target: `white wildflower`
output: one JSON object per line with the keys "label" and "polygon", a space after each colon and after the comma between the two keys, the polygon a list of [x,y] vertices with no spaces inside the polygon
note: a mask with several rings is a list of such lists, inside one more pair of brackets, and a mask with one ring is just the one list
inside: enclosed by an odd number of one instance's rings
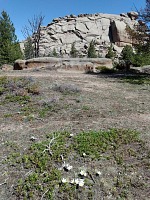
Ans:
{"label": "white wildflower", "polygon": [[73,137],[75,135],[72,133],[71,132],[70,137]]}
{"label": "white wildflower", "polygon": [[76,183],[75,182],[75,179],[73,179],[69,182],[72,184]]}
{"label": "white wildflower", "polygon": [[85,186],[84,185],[84,179],[80,179],[76,178],[75,180],[75,184],[81,187]]}
{"label": "white wildflower", "polygon": [[74,167],[68,164],[69,163],[64,163],[63,168],[67,170],[68,171],[69,171]]}
{"label": "white wildflower", "polygon": [[61,181],[63,182],[61,183],[67,183],[68,181],[68,179],[64,178],[63,177]]}
{"label": "white wildflower", "polygon": [[81,154],[83,155],[84,158],[86,155],[86,153]]}
{"label": "white wildflower", "polygon": [[103,173],[98,170],[96,170],[96,175],[99,176]]}
{"label": "white wildflower", "polygon": [[81,178],[78,185],[81,187],[85,186],[84,185],[84,180],[82,179]]}
{"label": "white wildflower", "polygon": [[79,183],[79,179],[77,177],[74,181],[77,186]]}
{"label": "white wildflower", "polygon": [[87,176],[87,173],[85,169],[83,169],[80,171],[80,175],[83,176]]}
{"label": "white wildflower", "polygon": [[30,140],[33,141],[37,140],[37,138],[33,136],[31,136]]}

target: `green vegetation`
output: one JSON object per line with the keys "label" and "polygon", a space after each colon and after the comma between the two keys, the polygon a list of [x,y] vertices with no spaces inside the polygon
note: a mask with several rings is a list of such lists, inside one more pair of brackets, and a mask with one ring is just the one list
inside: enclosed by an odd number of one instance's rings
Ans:
{"label": "green vegetation", "polygon": [[[33,119],[33,114],[39,112],[39,111],[36,107],[33,101],[33,96],[35,95],[39,95],[39,89],[38,84],[34,82],[31,78],[16,78],[0,77],[0,94],[2,99],[1,101],[1,105],[10,106],[11,108],[11,104],[14,108],[14,110],[13,114],[10,108],[8,113],[4,113],[4,117],[7,118],[9,117],[14,118],[18,116],[19,118],[16,120],[22,120],[25,118],[24,117],[29,120]],[[17,111],[16,112],[15,108],[18,107]]]}
{"label": "green vegetation", "polygon": [[29,59],[34,58],[34,50],[33,46],[32,42],[33,44],[31,37],[28,37],[26,41],[24,46],[25,46],[24,52],[25,58],[25,59]]}
{"label": "green vegetation", "polygon": [[135,48],[134,60],[133,64],[136,66],[150,65],[150,29],[149,25],[150,19],[150,1],[148,0],[146,0],[145,8],[141,9],[138,11],[139,15],[139,22],[137,25],[136,24],[132,30],[128,25],[126,29],[130,36],[133,42],[134,50]]}
{"label": "green vegetation", "polygon": [[17,40],[17,36],[15,34],[15,29],[13,24],[10,19],[9,15],[4,11],[2,11],[0,18],[0,65],[5,64],[13,64],[16,59],[22,58],[22,55],[19,43]]}
{"label": "green vegetation", "polygon": [[15,95],[6,95],[5,99],[5,103],[12,102],[17,102],[21,104],[25,104],[30,101],[30,97],[26,95],[25,96]]}
{"label": "green vegetation", "polygon": [[105,74],[109,73],[107,74],[111,73],[115,73],[117,71],[113,68],[109,68],[105,66],[99,66],[95,68],[97,69],[96,70],[100,71],[100,73],[105,73],[103,74],[107,73]]}
{"label": "green vegetation", "polygon": [[58,57],[58,55],[55,48],[53,48],[52,55],[54,57]]}
{"label": "green vegetation", "polygon": [[102,154],[106,152],[112,151],[113,153],[113,155],[115,155],[114,152],[115,151],[123,145],[125,144],[129,144],[133,142],[138,140],[138,133],[133,131],[128,131],[112,129],[109,131],[104,131],[96,132],[92,131],[88,133],[84,132],[79,134],[75,137],[75,148],[76,148],[78,153],[82,156],[83,154],[84,153],[94,159],[99,159],[104,156]]}
{"label": "green vegetation", "polygon": [[66,84],[59,85],[57,84],[53,86],[53,90],[56,91],[61,92],[61,93],[66,95],[69,94],[76,94],[80,92],[81,91],[79,87],[74,85]]}
{"label": "green vegetation", "polygon": [[0,77],[0,82],[1,94],[7,93],[5,94],[7,95],[26,96],[28,94],[38,95],[39,93],[39,89],[38,84],[35,83],[32,79],[33,78],[12,78],[4,77]]}
{"label": "green vegetation", "polygon": [[108,51],[105,57],[108,58],[113,58],[117,55],[116,54],[113,50],[113,47],[111,43],[110,47],[108,47]]}
{"label": "green vegetation", "polygon": [[[33,144],[28,150],[28,151],[18,158],[17,157],[17,162],[23,165],[24,168],[27,169],[31,170],[31,173],[24,179],[19,179],[18,184],[15,189],[15,191],[16,195],[21,197],[21,196],[25,199],[35,199],[45,193],[45,196],[49,199],[54,199],[53,194],[55,187],[61,183],[61,171],[56,168],[56,163],[61,162],[62,162],[61,155],[63,155],[65,159],[66,158],[70,151],[66,147],[67,139],[69,135],[67,132],[60,133],[55,133],[47,135],[47,140],[42,142]],[[11,162],[14,162],[14,158],[13,160],[11,155]],[[8,158],[9,160],[10,162],[10,158]]]}
{"label": "green vegetation", "polygon": [[89,45],[87,57],[90,58],[97,58],[97,56],[95,48],[95,41],[92,40]]}
{"label": "green vegetation", "polygon": [[150,63],[150,57],[149,53],[145,53],[141,51],[140,51],[137,49],[136,48],[134,53],[133,50],[133,48],[131,46],[127,45],[123,48],[123,49],[121,53],[121,58],[120,56],[119,62],[116,66],[116,68],[121,69],[126,69],[126,71],[129,71],[131,65],[132,66],[139,67],[145,65],[149,65]]}
{"label": "green vegetation", "polygon": [[[61,199],[65,198],[78,199],[82,198],[80,194],[83,194],[86,199],[93,198],[92,188],[101,186],[101,191],[108,193],[108,189],[114,199],[119,199],[131,197],[132,190],[135,186],[139,188],[147,187],[146,185],[142,185],[142,181],[138,186],[134,178],[130,173],[131,172],[137,170],[137,163],[136,161],[141,155],[140,151],[144,150],[144,143],[139,138],[139,133],[135,131],[118,129],[112,129],[107,131],[99,131],[81,132],[74,136],[67,132],[55,132],[47,135],[47,139],[43,141],[33,144],[21,154],[18,151],[18,147],[11,143],[7,143],[6,145],[11,147],[13,150],[7,158],[6,162],[11,166],[16,166],[27,172],[26,174],[22,174],[15,187],[14,193],[18,198],[29,199],[45,198],[48,199]],[[116,169],[110,176],[104,173],[107,168],[107,166],[100,171],[95,168],[100,167],[98,162],[106,163],[115,163]],[[72,159],[72,162],[76,161],[69,171],[65,167]],[[145,167],[147,166],[146,158],[148,160],[146,148],[145,153],[143,158]],[[79,187],[78,183],[71,182],[76,178],[76,181],[82,180],[84,184]],[[84,164],[90,162],[93,167],[87,166],[85,169]],[[134,162],[130,162],[133,158]],[[96,185],[100,182],[100,185]]]}
{"label": "green vegetation", "polygon": [[78,57],[78,52],[75,47],[75,43],[76,42],[72,43],[71,48],[70,55],[73,59],[74,58]]}
{"label": "green vegetation", "polygon": [[59,105],[58,104],[54,102],[54,103],[47,104],[49,103],[47,103],[42,105],[42,106],[39,110],[38,114],[40,118],[43,118],[50,114],[55,113],[56,113],[61,109]]}
{"label": "green vegetation", "polygon": [[132,84],[136,84],[141,85],[141,84],[150,85],[150,77],[149,76],[141,75],[140,76],[138,75],[136,76],[127,76],[123,78],[124,81]]}

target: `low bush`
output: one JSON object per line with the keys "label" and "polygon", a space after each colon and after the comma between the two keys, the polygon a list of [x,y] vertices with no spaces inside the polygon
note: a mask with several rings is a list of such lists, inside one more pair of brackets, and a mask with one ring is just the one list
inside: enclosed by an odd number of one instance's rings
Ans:
{"label": "low bush", "polygon": [[96,70],[101,72],[99,73],[115,73],[117,71],[113,68],[109,68],[105,66],[100,66],[96,67]]}
{"label": "low bush", "polygon": [[75,85],[68,84],[64,84],[60,85],[61,84],[55,84],[52,89],[55,91],[61,92],[63,94],[75,94],[80,92],[81,91],[79,87]]}

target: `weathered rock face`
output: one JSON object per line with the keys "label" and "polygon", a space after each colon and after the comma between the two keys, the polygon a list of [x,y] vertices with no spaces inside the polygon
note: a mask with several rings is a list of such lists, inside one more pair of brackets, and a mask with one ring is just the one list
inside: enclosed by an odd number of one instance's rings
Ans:
{"label": "weathered rock face", "polygon": [[27,60],[17,60],[14,65],[14,70],[21,70],[27,68],[27,69],[32,68],[42,68],[52,70],[62,69],[66,70],[70,70],[89,71],[93,71],[93,73],[96,69],[96,67],[105,66],[109,68],[111,68],[113,67],[111,59],[103,58],[63,58],[45,57],[38,57],[40,58],[35,58]]}
{"label": "weathered rock face", "polygon": [[79,51],[79,56],[83,56],[83,57],[87,55],[87,49],[91,41],[95,39],[97,53],[103,57],[107,52],[107,47],[112,43],[119,47],[122,47],[128,44],[133,44],[129,36],[126,31],[126,27],[127,25],[132,28],[136,22],[136,19],[138,15],[134,12],[129,12],[131,13],[117,15],[107,14],[83,14],[76,16],[72,15],[61,18],[54,19],[53,22],[44,27],[41,28],[40,53],[41,56],[45,55],[49,55],[53,51],[54,47],[57,53],[64,57],[69,56],[71,48],[72,43],[75,42],[75,48]]}

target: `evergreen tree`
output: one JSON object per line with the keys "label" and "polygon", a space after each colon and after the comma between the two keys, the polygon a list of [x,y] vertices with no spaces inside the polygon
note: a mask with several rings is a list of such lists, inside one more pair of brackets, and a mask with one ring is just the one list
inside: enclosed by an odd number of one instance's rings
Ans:
{"label": "evergreen tree", "polygon": [[140,9],[142,10],[139,12],[141,19],[145,21],[147,23],[148,23],[149,26],[150,24],[149,25],[150,21],[150,0],[146,0],[146,5],[144,9]]}
{"label": "evergreen tree", "polygon": [[90,43],[88,50],[88,54],[87,57],[90,58],[96,58],[97,57],[95,47],[95,42],[92,40]]}
{"label": "evergreen tree", "polygon": [[75,58],[78,56],[78,52],[75,47],[75,42],[73,42],[71,47],[70,56],[70,57]]}
{"label": "evergreen tree", "polygon": [[126,70],[128,71],[130,69],[130,65],[134,63],[134,54],[133,49],[130,45],[126,45],[123,49],[121,53],[121,59],[124,61]]}
{"label": "evergreen tree", "polygon": [[131,28],[127,26],[126,30],[127,30],[129,34],[132,39],[134,48],[136,52],[135,56],[135,60],[134,62],[135,66],[149,65],[150,63],[150,0],[145,0],[146,4],[145,3],[145,8],[144,8],[139,11],[137,9],[139,16],[139,18],[138,22],[140,22],[134,26],[135,27],[131,29]]}
{"label": "evergreen tree", "polygon": [[25,55],[25,59],[29,59],[34,58],[34,49],[32,44],[32,40],[31,37],[28,37],[25,44],[24,55]]}
{"label": "evergreen tree", "polygon": [[52,55],[54,57],[58,57],[58,55],[55,48],[53,48]]}
{"label": "evergreen tree", "polygon": [[130,45],[126,45],[123,49],[121,53],[121,57],[123,60],[132,62],[133,60],[134,52],[133,54],[133,49]]}
{"label": "evergreen tree", "polygon": [[10,19],[8,14],[4,11],[2,11],[0,18],[0,65],[5,64],[13,64],[13,62],[17,59],[22,58],[22,53],[20,47],[20,46],[17,40],[17,36],[15,34],[15,29],[13,24]]}
{"label": "evergreen tree", "polygon": [[113,50],[112,43],[109,48],[108,46],[108,51],[105,57],[108,58],[114,58],[116,54],[115,53]]}

